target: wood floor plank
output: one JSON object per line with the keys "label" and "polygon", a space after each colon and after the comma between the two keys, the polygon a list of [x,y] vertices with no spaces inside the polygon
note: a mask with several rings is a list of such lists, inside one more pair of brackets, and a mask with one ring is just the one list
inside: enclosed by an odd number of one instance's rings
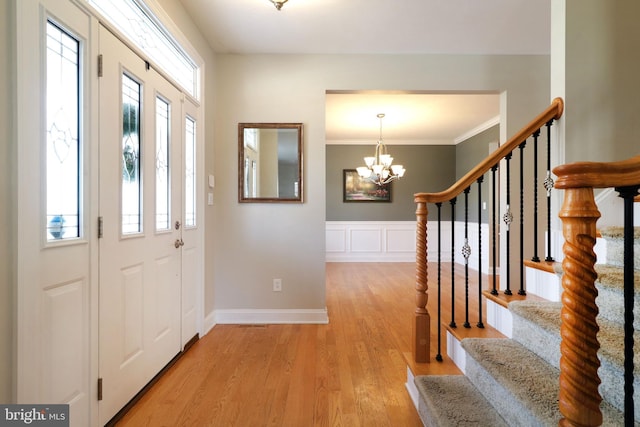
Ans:
{"label": "wood floor plank", "polygon": [[[251,426],[329,426],[333,427],[384,426],[418,427],[422,425],[405,387],[407,356],[411,350],[411,327],[414,309],[415,267],[413,263],[328,263],[326,270],[326,297],[330,324],[323,325],[217,325],[182,357],[119,422],[117,426]],[[432,369],[440,373],[460,373],[451,363],[440,364],[434,361]],[[430,290],[429,309],[435,322],[435,287]],[[443,302],[449,304],[448,291],[443,290]],[[464,316],[464,307],[457,304],[456,311]],[[442,316],[449,316],[451,309],[447,308]],[[430,281],[435,270],[429,272]],[[435,333],[431,335],[435,347]]]}

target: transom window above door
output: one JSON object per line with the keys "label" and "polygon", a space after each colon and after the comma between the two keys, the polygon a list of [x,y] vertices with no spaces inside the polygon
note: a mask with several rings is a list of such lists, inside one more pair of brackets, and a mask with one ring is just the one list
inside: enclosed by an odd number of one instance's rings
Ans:
{"label": "transom window above door", "polygon": [[199,69],[196,63],[159,20],[142,0],[87,0],[108,22],[114,26],[151,60],[156,64],[172,79],[194,98],[199,100]]}

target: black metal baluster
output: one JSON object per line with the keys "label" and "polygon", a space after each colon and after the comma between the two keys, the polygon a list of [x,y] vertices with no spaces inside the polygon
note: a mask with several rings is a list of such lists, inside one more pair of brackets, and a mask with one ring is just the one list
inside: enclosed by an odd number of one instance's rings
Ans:
{"label": "black metal baluster", "polygon": [[476,326],[479,328],[484,328],[483,320],[482,301],[482,280],[483,282],[482,273],[482,190],[481,190],[484,177],[483,175],[477,179],[478,187],[478,300],[479,320]]}
{"label": "black metal baluster", "polygon": [[457,327],[455,320],[455,225],[455,211],[456,197],[450,200],[451,210],[451,321],[449,325],[450,327],[455,328]]}
{"label": "black metal baluster", "polygon": [[496,237],[498,233],[497,226],[497,222],[498,210],[496,204],[496,190],[498,183],[497,184],[496,172],[498,168],[497,164],[491,168],[492,176],[492,246],[492,258],[493,262],[492,271],[492,286],[491,295],[498,295],[497,286],[497,250]]}
{"label": "black metal baluster", "polygon": [[510,225],[513,219],[510,206],[510,162],[512,157],[512,153],[510,153],[505,157],[506,163],[506,211],[503,216],[503,220],[506,225],[506,287],[504,291],[504,295],[512,295],[510,288],[510,240]]}
{"label": "black metal baluster", "polygon": [[438,303],[437,314],[437,350],[436,361],[440,362],[444,361],[441,352],[441,212],[442,202],[436,203],[437,209],[437,222],[438,226],[437,249],[437,281],[438,285],[437,292],[437,299]]}
{"label": "black metal baluster", "polygon": [[533,133],[534,143],[534,184],[533,188],[534,194],[534,203],[533,226],[534,247],[533,251],[534,253],[531,261],[536,262],[540,262],[540,259],[538,255],[538,140],[540,133],[540,129],[539,129]]}
{"label": "black metal baluster", "polygon": [[465,203],[464,207],[465,211],[464,226],[464,243],[462,249],[462,254],[465,260],[465,321],[463,325],[466,329],[471,327],[469,321],[469,272],[468,263],[469,257],[471,253],[471,247],[469,246],[468,235],[468,198],[470,190],[470,187],[467,187],[464,191]]}
{"label": "black metal baluster", "polygon": [[634,390],[634,339],[633,335],[634,331],[634,316],[633,312],[634,304],[634,226],[633,222],[634,210],[634,198],[638,193],[640,186],[626,187],[616,188],[616,190],[624,200],[624,253],[623,257],[624,261],[623,273],[624,281],[624,389],[625,393],[624,400],[624,410],[625,426],[634,426],[634,400],[633,396]]}
{"label": "black metal baluster", "polygon": [[526,292],[524,288],[524,220],[524,149],[526,145],[526,140],[519,145],[520,165],[520,228],[519,230],[520,234],[519,255],[520,253],[519,264],[519,280],[520,284],[518,292],[518,295],[526,295]]}
{"label": "black metal baluster", "polygon": [[547,191],[547,254],[545,261],[552,262],[555,260],[552,256],[552,246],[551,223],[551,191],[554,186],[554,182],[551,176],[551,155],[550,150],[551,136],[551,132],[550,130],[553,123],[553,119],[546,123],[547,131],[547,174],[544,183],[545,188]]}

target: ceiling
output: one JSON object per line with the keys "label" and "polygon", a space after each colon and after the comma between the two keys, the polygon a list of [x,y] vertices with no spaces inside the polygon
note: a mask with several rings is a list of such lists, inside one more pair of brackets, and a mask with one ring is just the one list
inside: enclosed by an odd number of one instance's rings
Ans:
{"label": "ceiling", "polygon": [[[550,0],[289,0],[279,12],[269,0],[179,0],[203,34],[214,51],[218,53],[257,54],[550,54]],[[454,143],[475,129],[495,120],[499,113],[498,94],[456,94],[340,93],[327,95],[326,134],[329,143],[354,143],[377,140],[379,132],[378,113],[384,113],[383,134],[386,143]]]}
{"label": "ceiling", "polygon": [[328,144],[346,144],[375,143],[380,135],[380,119],[376,116],[381,113],[386,115],[382,119],[382,135],[386,144],[399,144],[446,145],[459,142],[473,130],[479,131],[498,123],[499,115],[499,94],[435,94],[413,93],[406,94],[372,93],[329,93],[326,97],[326,138]]}

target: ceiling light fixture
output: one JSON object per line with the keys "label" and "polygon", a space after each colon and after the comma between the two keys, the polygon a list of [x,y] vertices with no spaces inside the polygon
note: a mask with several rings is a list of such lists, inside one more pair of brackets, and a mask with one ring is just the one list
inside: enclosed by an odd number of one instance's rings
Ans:
{"label": "ceiling light fixture", "polygon": [[268,0],[272,2],[278,11],[280,11],[282,7],[288,0]]}
{"label": "ceiling light fixture", "polygon": [[380,121],[380,136],[376,146],[375,156],[364,158],[366,166],[358,167],[357,172],[362,178],[367,179],[380,186],[402,177],[406,171],[402,165],[392,165],[393,159],[387,152],[382,136],[382,120],[386,114],[377,114]]}

